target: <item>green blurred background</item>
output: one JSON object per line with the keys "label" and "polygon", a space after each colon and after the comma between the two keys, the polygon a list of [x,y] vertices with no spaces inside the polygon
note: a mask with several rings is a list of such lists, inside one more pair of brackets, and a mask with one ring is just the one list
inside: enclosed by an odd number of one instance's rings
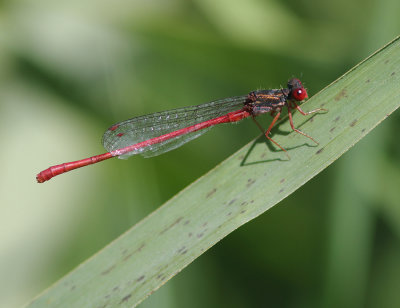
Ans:
{"label": "green blurred background", "polygon": [[[116,159],[70,173],[40,185],[35,183],[35,174],[50,165],[78,159],[104,152],[100,140],[105,129],[114,123],[141,114],[201,103],[224,97],[245,94],[255,89],[285,86],[287,79],[293,76],[301,77],[311,96],[400,33],[400,2],[396,0],[340,0],[336,1],[306,0],[193,0],[79,1],[12,0],[0,2],[0,132],[2,141],[0,183],[0,307],[19,307],[132,226],[178,192],[259,134],[258,130],[250,120],[239,125],[223,126],[176,150],[151,159],[136,157],[126,161]],[[277,206],[233,233],[199,258],[143,303],[142,307],[400,307],[400,114],[396,112],[338,161]]]}

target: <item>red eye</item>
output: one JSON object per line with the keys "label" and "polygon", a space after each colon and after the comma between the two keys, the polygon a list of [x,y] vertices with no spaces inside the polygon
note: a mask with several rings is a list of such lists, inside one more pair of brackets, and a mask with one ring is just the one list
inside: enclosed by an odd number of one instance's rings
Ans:
{"label": "red eye", "polygon": [[298,88],[300,89],[295,89],[292,93],[294,99],[298,101],[301,101],[308,97],[307,92],[304,88]]}

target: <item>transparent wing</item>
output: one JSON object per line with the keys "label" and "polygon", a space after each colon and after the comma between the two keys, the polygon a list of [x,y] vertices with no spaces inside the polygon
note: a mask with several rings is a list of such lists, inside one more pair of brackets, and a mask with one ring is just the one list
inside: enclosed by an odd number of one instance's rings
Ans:
{"label": "transparent wing", "polygon": [[[241,109],[244,106],[247,96],[239,96],[237,97],[227,98],[200,105],[170,110],[137,117],[118,123],[112,126],[104,133],[102,141],[103,145],[108,152],[124,148],[131,145],[167,134],[177,130],[219,117],[233,111]],[[143,147],[120,156],[118,158],[126,158],[132,155],[141,154],[145,157],[149,157],[156,156],[176,148],[191,140],[195,139],[210,129],[210,127],[199,131],[184,134],[167,140],[162,142]]]}

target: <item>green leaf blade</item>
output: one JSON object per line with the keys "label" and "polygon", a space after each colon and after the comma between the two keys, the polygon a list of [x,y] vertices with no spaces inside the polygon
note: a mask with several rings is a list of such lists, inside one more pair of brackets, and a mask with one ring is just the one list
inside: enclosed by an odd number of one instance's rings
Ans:
{"label": "green leaf blade", "polygon": [[289,151],[292,160],[287,161],[285,154],[280,151],[273,151],[264,141],[249,144],[192,184],[101,251],[62,279],[29,304],[29,307],[130,307],[138,304],[213,245],[245,223],[263,213],[293,192],[333,162],[400,106],[400,42],[397,38],[310,99],[302,108],[306,111],[321,107],[329,109],[328,113],[304,117],[297,112],[294,116],[294,122],[297,127],[320,142],[317,147],[308,139],[296,133],[284,134],[291,131],[288,121],[284,121],[273,131],[275,140]]}

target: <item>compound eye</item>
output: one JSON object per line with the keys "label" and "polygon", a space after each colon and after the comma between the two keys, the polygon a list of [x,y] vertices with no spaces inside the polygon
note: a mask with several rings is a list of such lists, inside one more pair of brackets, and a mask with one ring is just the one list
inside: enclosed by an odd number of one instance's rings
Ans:
{"label": "compound eye", "polygon": [[308,97],[306,90],[303,88],[299,88],[301,89],[295,89],[293,92],[293,98],[298,101],[301,101]]}

